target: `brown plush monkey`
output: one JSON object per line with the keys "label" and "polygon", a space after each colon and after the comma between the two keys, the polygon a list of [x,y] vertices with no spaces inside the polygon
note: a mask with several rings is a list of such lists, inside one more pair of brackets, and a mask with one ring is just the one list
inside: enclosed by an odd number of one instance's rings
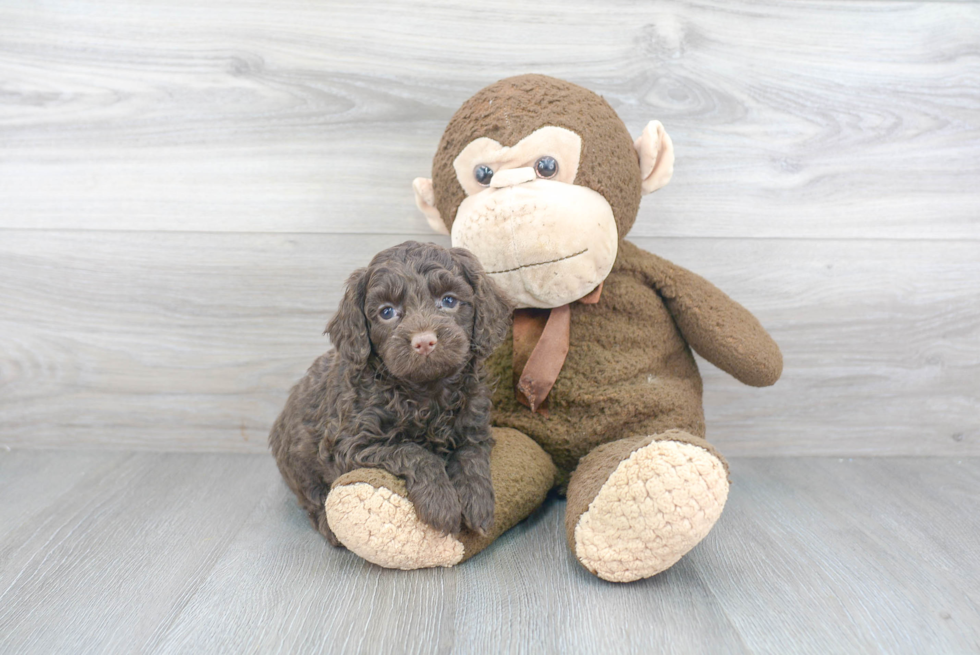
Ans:
{"label": "brown plush monkey", "polygon": [[641,196],[667,184],[673,169],[672,143],[659,122],[650,122],[636,142],[604,99],[581,87],[545,76],[527,75],[503,80],[476,93],[452,117],[434,159],[432,180],[415,180],[417,203],[435,229],[452,235],[453,245],[470,249],[517,306],[512,333],[487,363],[499,379],[494,401],[495,446],[491,464],[498,508],[491,534],[439,535],[416,519],[401,481],[375,471],[356,471],[338,480],[326,502],[330,524],[343,524],[347,547],[379,565],[406,568],[454,564],[471,556],[534,509],[553,485],[567,491],[566,528],[570,547],[582,566],[606,580],[628,581],[651,576],[669,567],[703,539],[722,513],[728,492],[727,463],[704,439],[702,382],[690,348],[744,383],[756,386],[773,385],[782,371],[782,357],[776,344],[749,312],[704,279],[624,240],[636,217]]}

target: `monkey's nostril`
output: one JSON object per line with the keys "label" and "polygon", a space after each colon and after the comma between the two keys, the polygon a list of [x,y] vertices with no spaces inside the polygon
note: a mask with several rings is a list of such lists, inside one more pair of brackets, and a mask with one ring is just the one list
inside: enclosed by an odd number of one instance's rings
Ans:
{"label": "monkey's nostril", "polygon": [[413,335],[411,342],[412,348],[421,355],[427,355],[437,346],[437,338],[434,332],[424,332]]}

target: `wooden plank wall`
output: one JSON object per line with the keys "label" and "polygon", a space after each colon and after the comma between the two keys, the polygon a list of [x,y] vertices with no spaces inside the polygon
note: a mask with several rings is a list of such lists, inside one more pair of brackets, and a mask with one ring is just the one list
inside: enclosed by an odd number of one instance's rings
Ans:
{"label": "wooden plank wall", "polygon": [[337,303],[344,275],[384,246],[432,236],[413,203],[410,180],[427,172],[441,131],[456,107],[477,89],[503,76],[536,71],[569,79],[602,93],[636,134],[650,118],[664,121],[677,149],[676,175],[669,187],[645,199],[632,239],[705,276],[754,311],[785,349],[785,376],[774,389],[751,390],[704,364],[709,437],[728,455],[980,454],[980,5],[939,2],[586,2],[582,0],[500,1],[487,5],[439,0],[412,2],[87,1],[0,2],[0,444],[15,447],[97,447],[211,451],[264,451],[266,433],[292,383],[328,344],[320,332]]}

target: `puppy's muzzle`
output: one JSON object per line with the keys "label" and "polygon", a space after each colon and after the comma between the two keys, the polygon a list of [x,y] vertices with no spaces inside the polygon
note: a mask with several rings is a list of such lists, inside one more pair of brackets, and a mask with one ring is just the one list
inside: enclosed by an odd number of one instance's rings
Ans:
{"label": "puppy's muzzle", "polygon": [[414,352],[419,355],[424,357],[429,355],[436,347],[438,340],[434,331],[425,331],[413,334],[411,341],[411,346]]}

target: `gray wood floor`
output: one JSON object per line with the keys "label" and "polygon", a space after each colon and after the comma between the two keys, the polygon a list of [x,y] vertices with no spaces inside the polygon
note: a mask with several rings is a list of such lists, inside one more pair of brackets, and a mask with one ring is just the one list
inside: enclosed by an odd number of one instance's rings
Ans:
{"label": "gray wood floor", "polygon": [[567,550],[561,527],[564,503],[556,498],[474,560],[456,568],[407,572],[380,570],[347,552],[329,547],[310,527],[279,478],[271,458],[258,454],[11,451],[0,457],[0,653],[267,652],[786,653],[970,653],[980,651],[980,514],[980,458],[745,458],[732,461],[733,490],[725,515],[706,541],[665,575],[625,586],[602,582],[578,567]]}

